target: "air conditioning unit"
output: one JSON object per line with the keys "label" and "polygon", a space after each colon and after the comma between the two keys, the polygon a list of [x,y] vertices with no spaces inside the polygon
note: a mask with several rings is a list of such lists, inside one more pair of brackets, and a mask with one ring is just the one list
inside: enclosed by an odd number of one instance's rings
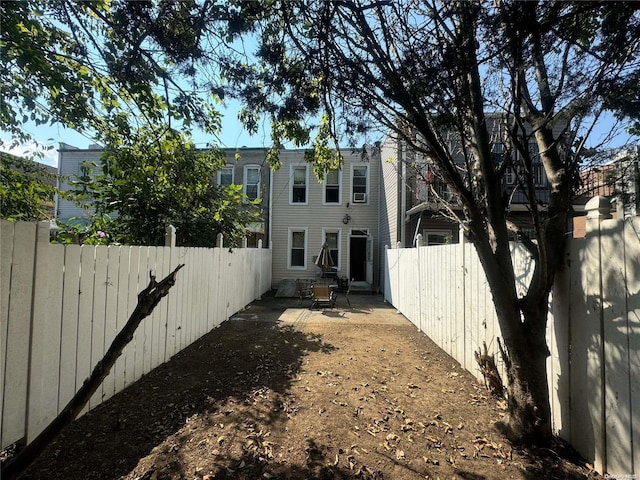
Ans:
{"label": "air conditioning unit", "polygon": [[365,203],[366,201],[366,193],[354,193],[353,196],[353,202],[356,203]]}

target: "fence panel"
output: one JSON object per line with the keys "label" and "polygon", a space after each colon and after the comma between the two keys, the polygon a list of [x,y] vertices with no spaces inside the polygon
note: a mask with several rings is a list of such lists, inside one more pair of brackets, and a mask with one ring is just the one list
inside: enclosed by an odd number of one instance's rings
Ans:
{"label": "fence panel", "polygon": [[603,221],[601,227],[600,250],[606,252],[606,261],[601,263],[601,272],[603,285],[602,294],[603,353],[605,378],[603,387],[606,412],[604,418],[606,454],[607,462],[617,466],[621,472],[632,472],[631,429],[630,376],[629,363],[626,278],[625,271],[625,249],[617,248],[623,244],[624,221],[610,220]]}
{"label": "fence panel", "polygon": [[27,430],[27,441],[31,441],[57,414],[60,358],[61,317],[64,247],[60,245],[49,245],[49,229],[47,223],[39,223],[36,236],[37,247],[34,277],[33,315],[31,321],[31,339],[30,352]]}
{"label": "fence panel", "polygon": [[632,448],[630,457],[633,463],[636,474],[640,473],[640,336],[640,217],[635,217],[625,223],[624,227],[625,265],[625,282],[627,306],[626,311],[628,351],[630,397],[629,404],[630,409],[631,441]]}
{"label": "fence panel", "polygon": [[[551,355],[547,364],[553,428],[562,437],[566,439],[601,472],[616,475],[635,474],[640,464],[639,448],[632,448],[640,442],[640,343],[640,218],[624,221],[594,218],[587,223],[587,238],[571,240],[565,269],[559,273],[551,298],[547,337]],[[497,352],[497,337],[501,336],[486,277],[473,246],[463,245],[387,249],[385,253],[385,299],[436,342],[465,368],[483,381],[473,354],[486,341],[490,355]],[[522,245],[512,244],[512,255],[516,276],[516,289],[519,296],[525,295],[533,270],[533,260]],[[500,358],[495,358],[504,378],[504,368]],[[454,291],[459,304],[450,297]]]}
{"label": "fence panel", "polygon": [[3,257],[3,278],[10,277],[9,281],[2,286],[8,286],[8,298],[3,307],[3,313],[7,309],[8,315],[3,314],[4,324],[7,332],[6,347],[3,355],[5,359],[3,377],[2,446],[13,443],[24,436],[27,406],[27,391],[29,356],[29,345],[33,284],[34,277],[36,224],[20,223],[13,225],[6,221],[1,221],[3,249],[2,254],[12,251],[12,264]]}
{"label": "fence panel", "polygon": [[[139,279],[141,249],[138,247],[129,247],[130,251],[129,264],[128,298],[127,302],[129,309],[129,314],[134,310],[137,303],[137,293],[146,287],[144,283],[146,274],[147,273],[143,272],[143,278]],[[137,336],[134,332],[133,338],[124,349],[125,363],[125,369],[124,374],[125,386],[133,384],[136,380],[135,374],[136,352],[136,346]]]}
{"label": "fence panel", "polygon": [[81,247],[77,245],[70,245],[65,248],[62,309],[62,324],[60,358],[60,381],[58,397],[58,407],[64,407],[71,399],[79,386],[76,385],[76,353],[78,342],[78,319],[80,280]]}
{"label": "fence panel", "polygon": [[72,245],[67,246],[50,244],[48,223],[13,223],[2,221],[0,243],[0,291],[0,413],[1,448],[24,439],[29,441],[36,437],[65,406],[102,357],[137,305],[137,294],[148,285],[150,269],[159,281],[180,263],[187,264],[179,273],[176,285],[150,316],[144,319],[105,380],[93,396],[83,413],[123,389],[225,320],[231,315],[270,289],[271,253],[270,249],[237,249],[230,253],[227,249]]}
{"label": "fence panel", "polygon": [[627,261],[626,266],[627,319],[628,323],[629,361],[629,382],[631,399],[629,403],[632,407],[631,430],[631,439],[634,446],[632,450],[635,473],[638,474],[640,469],[640,417],[640,218],[636,217],[625,224],[624,235]]}
{"label": "fence panel", "polygon": [[[131,313],[135,307],[129,304],[130,276],[131,247],[122,245],[119,249],[119,262],[117,298],[116,317],[116,334],[124,327]],[[113,368],[114,376],[114,394],[124,389],[126,385],[126,356],[127,348],[125,348],[117,360]]]}

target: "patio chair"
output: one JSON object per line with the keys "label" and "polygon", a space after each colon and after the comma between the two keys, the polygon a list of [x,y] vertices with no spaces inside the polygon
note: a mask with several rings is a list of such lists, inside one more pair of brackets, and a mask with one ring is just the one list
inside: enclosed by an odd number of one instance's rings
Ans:
{"label": "patio chair", "polygon": [[334,308],[336,301],[336,294],[330,288],[328,284],[318,283],[314,283],[312,286],[312,303],[311,308],[322,307],[327,306],[331,308]]}
{"label": "patio chair", "polygon": [[312,298],[311,280],[306,280],[296,279],[295,284],[296,289],[295,290],[295,296],[299,298],[298,304],[301,305],[304,299],[308,298]]}

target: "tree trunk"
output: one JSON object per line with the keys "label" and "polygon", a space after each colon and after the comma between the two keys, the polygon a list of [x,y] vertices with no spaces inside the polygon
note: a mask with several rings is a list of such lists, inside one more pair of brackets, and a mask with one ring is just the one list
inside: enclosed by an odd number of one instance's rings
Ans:
{"label": "tree trunk", "polygon": [[175,283],[176,274],[185,265],[179,264],[175,270],[158,283],[152,274],[149,285],[138,295],[138,304],[123,328],[114,339],[105,355],[95,366],[89,378],[85,380],[82,386],[56,418],[40,434],[1,469],[0,476],[3,480],[13,480],[19,478],[25,471],[41,454],[44,450],[77,416],[107,376],[126,345],[130,342],[140,322],[151,313],[162,297],[166,296],[169,290]]}
{"label": "tree trunk", "polygon": [[[514,442],[530,444],[544,444],[551,436],[551,416],[549,398],[546,362],[549,354],[545,336],[546,328],[540,328],[541,323],[546,324],[547,309],[533,313],[525,313],[523,335],[515,338],[505,338],[507,352],[500,346],[501,354],[507,371],[507,399],[508,411],[505,419],[497,425]],[[538,326],[531,328],[532,323]],[[529,315],[536,315],[533,319]]]}

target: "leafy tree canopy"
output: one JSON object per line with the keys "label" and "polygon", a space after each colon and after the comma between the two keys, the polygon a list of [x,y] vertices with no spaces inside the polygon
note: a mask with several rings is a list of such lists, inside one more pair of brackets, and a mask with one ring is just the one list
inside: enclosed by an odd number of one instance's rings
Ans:
{"label": "leafy tree canopy", "polygon": [[[233,8],[208,2],[162,0],[158,1],[86,1],[49,0],[0,2],[0,59],[4,67],[0,70],[3,93],[0,105],[0,129],[11,133],[16,144],[30,139],[24,124],[59,123],[86,132],[105,147],[104,176],[78,190],[85,197],[89,191],[96,200],[96,215],[84,236],[91,241],[113,240],[157,244],[164,238],[164,229],[169,222],[176,226],[181,245],[213,245],[216,232],[223,232],[228,241],[237,244],[246,224],[255,221],[257,206],[247,207],[237,186],[223,191],[212,186],[210,181],[224,164],[220,151],[196,152],[190,137],[190,130],[198,129],[210,135],[213,142],[220,127],[221,116],[217,109],[224,95],[219,74],[206,66],[217,59],[216,48],[227,40],[229,34],[211,29],[210,19],[225,19],[232,31],[240,18]],[[100,236],[109,229],[111,237]]]}
{"label": "leafy tree canopy", "polygon": [[29,137],[22,127],[28,120],[37,123],[61,123],[72,128],[93,132],[97,140],[116,135],[126,136],[132,128],[155,125],[190,128],[196,126],[213,135],[219,127],[220,116],[214,107],[218,99],[213,90],[187,80],[196,60],[202,56],[199,46],[202,29],[195,20],[200,11],[195,1],[128,2],[99,0],[80,2],[69,2],[65,0],[49,0],[42,2],[30,1],[0,2],[1,49],[3,97],[0,106],[0,128],[13,134],[18,141]]}
{"label": "leafy tree canopy", "polygon": [[243,193],[241,184],[223,188],[214,184],[216,174],[226,163],[224,152],[217,149],[199,150],[178,131],[166,131],[160,138],[152,128],[122,140],[116,148],[107,148],[102,157],[102,169],[75,181],[75,193],[78,199],[93,198],[89,206],[95,210],[94,220],[89,229],[92,239],[131,244],[164,245],[165,227],[172,224],[177,230],[177,245],[214,247],[218,233],[224,234],[226,246],[238,247],[245,233],[244,226],[261,221],[259,201],[249,201]]}
{"label": "leafy tree canopy", "polygon": [[36,162],[2,152],[0,152],[0,218],[12,221],[30,221],[47,220],[52,218],[54,196],[56,192],[56,176],[48,171],[45,166]]}

